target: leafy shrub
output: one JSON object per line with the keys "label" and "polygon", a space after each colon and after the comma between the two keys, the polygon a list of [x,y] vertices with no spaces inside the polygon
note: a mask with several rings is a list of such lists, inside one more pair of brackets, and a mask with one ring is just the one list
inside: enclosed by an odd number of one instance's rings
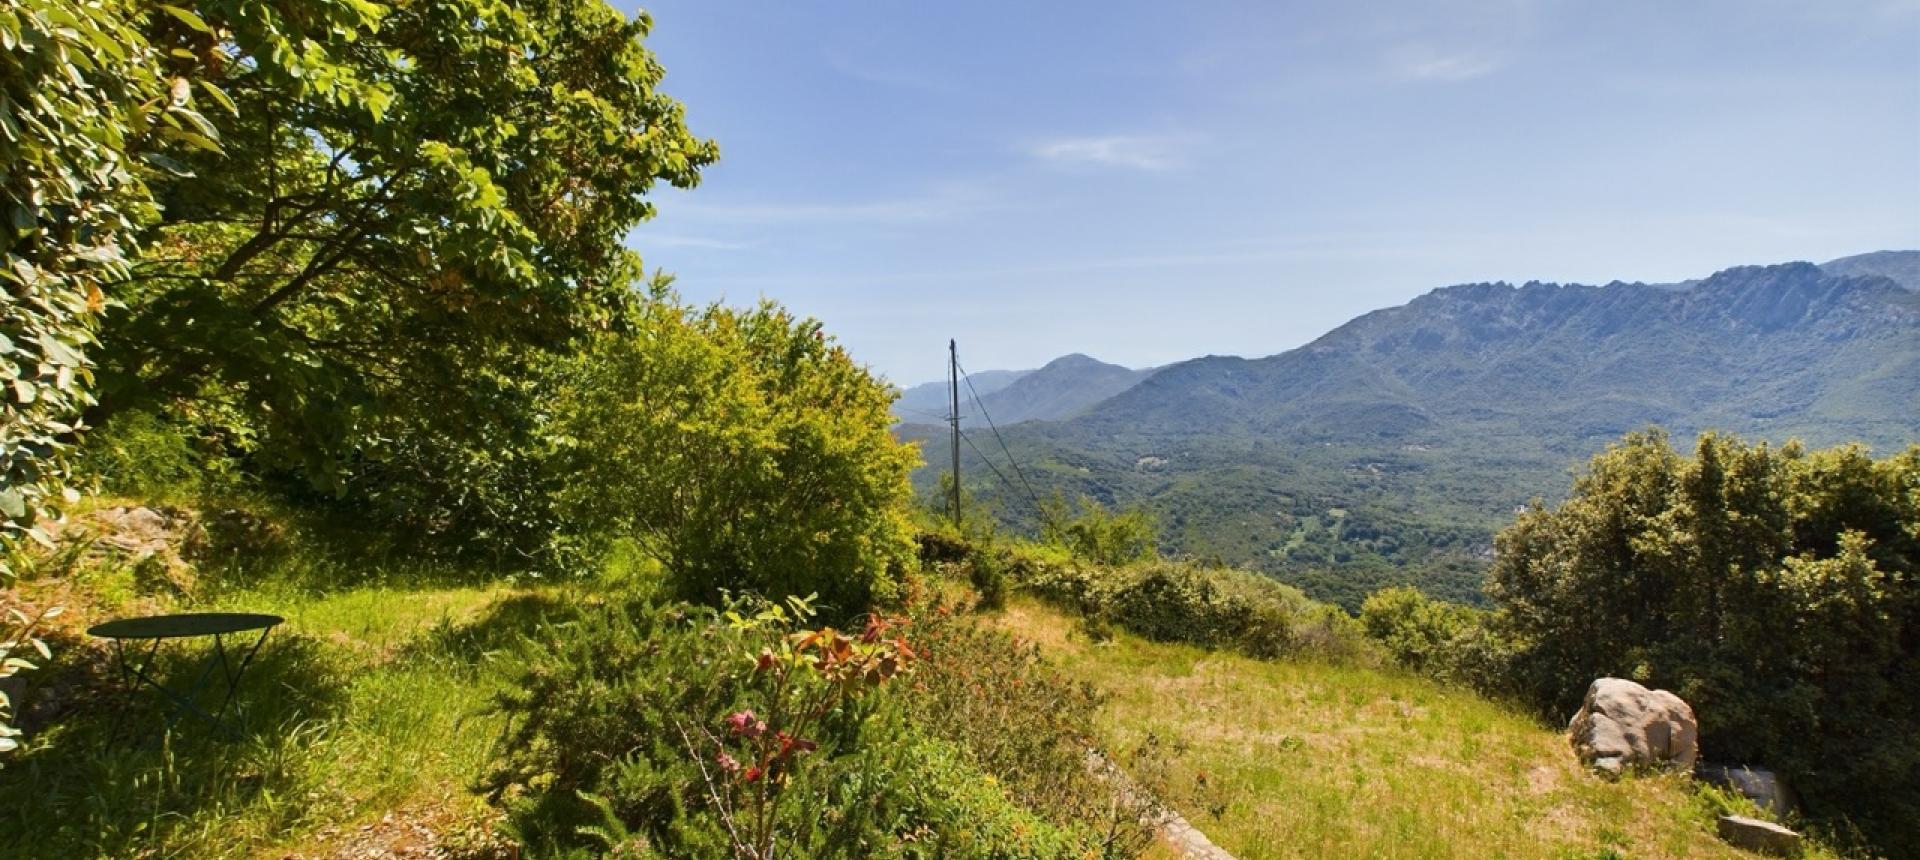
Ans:
{"label": "leafy shrub", "polygon": [[[8,680],[21,671],[37,668],[30,660],[14,655],[15,650],[32,649],[43,659],[51,659],[52,654],[47,644],[39,635],[41,623],[62,613],[62,606],[42,610],[31,617],[16,607],[8,606],[0,620],[0,681]],[[21,731],[13,725],[16,719],[16,705],[9,693],[0,690],[0,754],[10,753],[19,748]]]}
{"label": "leafy shrub", "polygon": [[97,481],[104,492],[150,500],[181,501],[235,487],[234,463],[222,454],[210,451],[204,440],[194,438],[186,424],[146,410],[121,414],[110,424],[90,434],[81,446],[74,473]]}
{"label": "leafy shrub", "polygon": [[1157,558],[1158,527],[1151,513],[1137,508],[1114,512],[1089,497],[1081,496],[1076,514],[1062,498],[1057,496],[1042,505],[1042,541],[1063,548],[1075,558],[1089,563],[1116,566]]}
{"label": "leafy shrub", "polygon": [[918,532],[915,539],[918,549],[918,556],[923,566],[958,563],[967,560],[973,552],[972,544],[955,529],[948,527],[933,529],[924,529]]}
{"label": "leafy shrub", "polygon": [[1857,445],[1810,453],[1794,442],[1778,449],[1703,434],[1692,457],[1683,457],[1658,433],[1634,434],[1595,458],[1562,506],[1529,510],[1500,535],[1490,591],[1500,607],[1495,627],[1515,650],[1510,680],[1536,705],[1559,718],[1572,712],[1589,682],[1600,675],[1625,676],[1674,691],[1692,704],[1700,718],[1703,752],[1708,758],[1770,765],[1794,779],[1816,818],[1849,819],[1884,848],[1920,842],[1920,722],[1920,446],[1877,462]]}
{"label": "leafy shrub", "polygon": [[910,721],[928,735],[950,744],[969,766],[994,777],[1014,800],[1060,827],[1093,826],[1099,833],[1081,833],[1083,853],[1095,843],[1116,844],[1134,840],[1143,810],[1116,806],[1114,787],[1089,768],[1089,752],[1096,748],[1091,719],[1105,698],[1089,684],[1073,680],[1045,663],[1036,644],[976,625],[937,602],[916,614],[914,636],[922,667],[911,687],[901,692]]}
{"label": "leafy shrub", "polygon": [[1116,568],[1062,561],[1043,552],[1017,554],[1009,568],[1017,582],[1044,598],[1076,609],[1097,623],[1111,623],[1151,639],[1236,649],[1255,657],[1308,654],[1337,659],[1359,656],[1363,640],[1351,619],[1337,608],[1315,603],[1294,589],[1257,575],[1226,568],[1208,568],[1182,562],[1154,561]]}
{"label": "leafy shrub", "polygon": [[1480,622],[1477,614],[1469,608],[1431,599],[1408,585],[1379,590],[1369,596],[1362,605],[1359,618],[1363,630],[1399,663],[1416,671],[1444,674],[1441,670],[1451,662],[1451,643]]}
{"label": "leafy shrub", "polygon": [[629,332],[602,337],[562,372],[555,429],[561,443],[556,472],[567,478],[558,499],[568,525],[594,541],[636,537],[663,561],[683,595],[710,601],[723,589],[750,590],[773,596],[818,594],[829,608],[849,615],[893,594],[913,550],[905,508],[911,497],[908,475],[917,453],[889,435],[891,390],[822,334],[817,323],[799,320],[770,304],[744,313],[716,305],[697,312],[664,298],[648,303]]}
{"label": "leafy shrub", "polygon": [[1362,631],[1397,663],[1413,671],[1450,683],[1461,683],[1492,696],[1512,695],[1512,648],[1493,626],[1490,612],[1431,598],[1415,588],[1402,586],[1377,590],[1364,601],[1358,618]]}
{"label": "leafy shrub", "polygon": [[[498,708],[514,720],[483,788],[508,809],[509,826],[536,857],[651,851],[667,856],[1053,858],[1082,857],[1087,838],[1023,809],[949,741],[934,736],[897,704],[886,678],[919,661],[920,644],[909,644],[898,625],[874,624],[856,637],[829,630],[795,630],[806,610],[710,609],[684,603],[595,605],[542,631],[519,691],[501,698]],[[916,666],[914,681],[930,677]]]}
{"label": "leafy shrub", "polygon": [[979,596],[979,605],[981,609],[996,610],[1005,606],[1009,588],[1009,580],[1002,560],[996,553],[974,553],[968,560],[969,581]]}

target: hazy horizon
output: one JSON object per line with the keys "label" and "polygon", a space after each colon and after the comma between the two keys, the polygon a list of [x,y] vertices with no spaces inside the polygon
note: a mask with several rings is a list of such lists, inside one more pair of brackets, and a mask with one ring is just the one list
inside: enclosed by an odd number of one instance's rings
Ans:
{"label": "hazy horizon", "polygon": [[1920,244],[1920,3],[1585,5],[1514,0],[1355,8],[1339,4],[1080,4],[869,7],[850,17],[779,3],[649,3],[667,93],[686,101],[693,130],[720,142],[723,157],[696,191],[658,195],[661,217],[632,234],[649,265],[676,273],[688,298],[749,302],[765,295],[822,320],[861,359],[903,386],[940,377],[947,337],[960,339],[969,368],[1031,368],[1070,351],[1137,368],[1208,354],[1268,355],[1298,346],[1355,316],[1452,283],[1678,281],[1737,265],[1832,258]]}

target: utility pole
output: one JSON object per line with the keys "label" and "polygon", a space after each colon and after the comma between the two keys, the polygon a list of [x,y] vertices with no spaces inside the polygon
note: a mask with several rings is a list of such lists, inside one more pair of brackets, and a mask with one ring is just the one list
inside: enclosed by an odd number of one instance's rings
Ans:
{"label": "utility pole", "polygon": [[960,452],[959,373],[957,358],[957,342],[950,338],[950,381],[951,409],[949,417],[951,436],[952,480],[950,507],[954,525],[957,530],[962,526]]}

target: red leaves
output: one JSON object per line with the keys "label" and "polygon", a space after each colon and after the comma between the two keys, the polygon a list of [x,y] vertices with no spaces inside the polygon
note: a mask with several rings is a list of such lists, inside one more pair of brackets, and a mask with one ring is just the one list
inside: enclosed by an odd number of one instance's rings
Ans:
{"label": "red leaves", "polygon": [[785,731],[779,731],[777,735],[778,748],[775,754],[775,760],[784,760],[792,757],[795,752],[811,752],[817,750],[818,744],[813,741],[788,735]]}

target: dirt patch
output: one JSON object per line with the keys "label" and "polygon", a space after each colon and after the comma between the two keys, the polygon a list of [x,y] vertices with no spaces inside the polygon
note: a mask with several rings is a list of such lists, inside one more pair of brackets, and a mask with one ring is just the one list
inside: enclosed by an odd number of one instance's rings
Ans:
{"label": "dirt patch", "polygon": [[353,827],[330,826],[322,829],[306,848],[283,855],[281,860],[518,860],[518,847],[496,836],[493,819],[464,817],[442,807],[410,807],[390,812],[373,822]]}

